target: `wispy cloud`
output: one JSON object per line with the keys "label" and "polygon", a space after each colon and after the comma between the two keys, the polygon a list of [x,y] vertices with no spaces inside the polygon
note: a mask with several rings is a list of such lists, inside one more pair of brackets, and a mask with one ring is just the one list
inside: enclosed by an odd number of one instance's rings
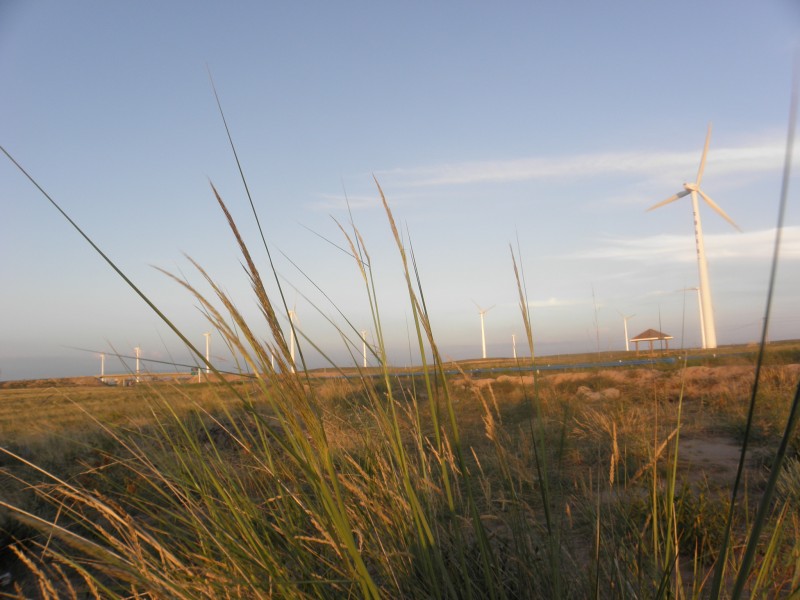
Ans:
{"label": "wispy cloud", "polygon": [[534,300],[528,302],[528,306],[533,309],[567,307],[585,304],[588,302],[584,300],[568,299],[552,297],[544,300]]}
{"label": "wispy cloud", "polygon": [[[560,180],[622,174],[663,177],[665,173],[676,174],[694,173],[697,168],[701,149],[684,152],[615,152],[552,157],[529,157],[507,160],[493,160],[456,163],[414,168],[400,168],[377,172],[378,176],[409,186],[434,186],[514,182],[533,180]],[[785,149],[781,142],[777,141],[754,146],[731,147],[715,149],[709,156],[709,168],[713,164],[715,175],[776,170],[781,167]]]}
{"label": "wispy cloud", "polygon": [[[662,235],[634,238],[607,238],[599,239],[595,247],[570,254],[567,258],[609,260],[628,260],[654,262],[690,262],[696,260],[695,246],[686,235]],[[768,229],[743,233],[717,234],[706,234],[704,237],[707,255],[715,260],[761,260],[771,258],[774,245],[775,229]],[[781,260],[800,260],[800,226],[784,227],[781,249]]]}
{"label": "wispy cloud", "polygon": [[381,206],[379,197],[377,192],[373,195],[357,195],[353,196],[349,195],[323,194],[319,195],[317,199],[309,204],[311,209],[327,212],[332,212],[345,211],[349,208],[354,211],[378,208]]}

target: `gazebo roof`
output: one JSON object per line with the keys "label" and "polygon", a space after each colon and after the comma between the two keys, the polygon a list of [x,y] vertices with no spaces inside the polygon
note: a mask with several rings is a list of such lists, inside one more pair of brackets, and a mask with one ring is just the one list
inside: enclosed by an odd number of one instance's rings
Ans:
{"label": "gazebo roof", "polygon": [[651,328],[646,330],[634,337],[629,340],[632,341],[647,341],[664,340],[668,340],[673,339],[673,336],[664,333]]}

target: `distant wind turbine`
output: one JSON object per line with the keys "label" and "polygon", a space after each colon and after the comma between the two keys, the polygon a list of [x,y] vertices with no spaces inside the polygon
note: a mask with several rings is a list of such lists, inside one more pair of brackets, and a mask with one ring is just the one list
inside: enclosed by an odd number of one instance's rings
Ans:
{"label": "distant wind turbine", "polygon": [[366,348],[367,344],[366,339],[367,331],[362,329],[361,334],[362,340],[363,368],[367,368],[367,352]]}
{"label": "distant wind turbine", "polygon": [[136,365],[136,381],[138,384],[140,377],[139,379],[140,371],[140,349],[139,347],[135,347]]}
{"label": "distant wind turbine", "polygon": [[473,302],[477,307],[479,311],[481,323],[482,347],[482,358],[485,359],[486,357],[485,328],[484,325],[484,315],[492,309],[495,305],[492,306],[486,309],[481,308],[478,304],[473,301]]}
{"label": "distant wind turbine", "polygon": [[207,332],[202,334],[205,338],[206,346],[206,351],[205,356],[207,365],[205,371],[208,376],[210,369],[208,365],[210,362],[210,339],[211,333]]}
{"label": "distant wind turbine", "polygon": [[731,218],[705,193],[700,188],[708,152],[712,127],[709,123],[704,149],[695,183],[683,183],[684,189],[667,199],[647,209],[650,211],[660,207],[691,194],[695,233],[699,275],[699,290],[701,306],[701,317],[703,324],[706,348],[717,348],[715,325],[706,258],[699,210],[698,193],[709,206],[739,231],[742,231]]}
{"label": "distant wind turbine", "polygon": [[635,314],[627,316],[621,313],[619,313],[623,320],[624,325],[624,329],[625,341],[626,352],[630,352],[629,345],[629,337],[627,324],[628,320],[636,316]]}

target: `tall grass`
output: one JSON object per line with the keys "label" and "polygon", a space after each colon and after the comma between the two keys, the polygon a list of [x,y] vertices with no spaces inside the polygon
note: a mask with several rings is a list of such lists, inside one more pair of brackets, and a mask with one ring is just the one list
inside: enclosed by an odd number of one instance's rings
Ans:
{"label": "tall grass", "polygon": [[[65,544],[38,548],[48,564],[65,563],[108,593],[116,591],[102,576],[135,592],[161,597],[215,597],[277,594],[320,597],[355,594],[361,596],[505,597],[536,588],[547,596],[562,588],[563,573],[538,569],[534,546],[549,539],[531,517],[534,508],[514,494],[509,520],[490,513],[481,489],[495,476],[474,477],[479,461],[468,456],[462,443],[454,401],[424,303],[385,198],[384,203],[404,266],[420,350],[427,344],[433,359],[423,365],[423,391],[416,394],[392,381],[380,323],[378,298],[359,233],[350,243],[373,307],[383,386],[363,377],[354,399],[362,415],[358,428],[347,432],[359,440],[350,448],[339,447],[328,435],[335,414],[312,393],[305,372],[292,370],[289,349],[259,272],[221,198],[216,196],[241,249],[251,283],[274,340],[262,343],[231,301],[197,265],[217,297],[212,302],[187,281],[175,279],[193,294],[217,330],[259,376],[246,390],[237,390],[240,404],[236,414],[206,415],[194,423],[181,418],[156,417],[157,430],[144,437],[107,430],[123,451],[112,468],[99,474],[105,493],[77,487],[53,475],[36,491],[59,511],[52,523],[7,505],[21,521],[47,532]],[[531,558],[509,563],[505,550],[511,543]],[[505,467],[499,483],[513,491],[518,476]],[[486,426],[496,419],[489,404],[484,401]],[[497,443],[497,457],[507,463],[508,449]],[[419,396],[428,396],[427,410],[421,411]],[[504,531],[492,535],[487,519]],[[548,555],[551,567],[560,564]]]}
{"label": "tall grass", "polygon": [[[250,323],[202,266],[190,260],[209,294],[185,278],[167,274],[196,300],[217,332],[256,377],[236,386],[220,377],[220,390],[235,400],[179,412],[158,387],[149,388],[150,421],[127,429],[94,420],[113,444],[102,464],[72,481],[5,447],[1,452],[27,469],[26,480],[47,510],[24,508],[20,502],[0,500],[17,521],[41,533],[12,545],[16,557],[31,572],[34,591],[18,586],[12,596],[182,598],[338,597],[535,598],[685,598],[799,594],[800,568],[796,496],[781,466],[791,452],[799,406],[796,392],[763,490],[744,492],[759,502],[755,512],[740,502],[746,443],[732,497],[718,496],[710,486],[679,481],[680,441],[685,428],[686,381],[681,377],[677,393],[666,398],[654,374],[646,404],[617,396],[599,408],[590,398],[520,375],[514,404],[502,397],[502,385],[477,386],[462,372],[459,385],[440,355],[412,246],[404,241],[382,189],[375,183],[401,263],[422,375],[405,379],[392,374],[382,322],[381,301],[364,237],[353,221],[339,227],[370,306],[380,378],[368,377],[353,360],[358,377],[335,391],[312,380],[304,366],[303,347],[322,349],[292,321],[270,256],[270,270],[279,294],[273,297],[222,197],[211,188],[237,245],[262,318]],[[537,364],[520,251],[511,250],[511,262],[532,368]],[[188,346],[188,340],[83,232],[69,221]],[[357,348],[361,337],[341,310],[341,325],[331,321],[348,348]],[[299,365],[294,364],[281,322],[286,320],[299,342]],[[753,389],[745,434],[748,438],[758,391]],[[67,219],[53,199],[4,151]],[[215,370],[194,347],[198,360]]]}

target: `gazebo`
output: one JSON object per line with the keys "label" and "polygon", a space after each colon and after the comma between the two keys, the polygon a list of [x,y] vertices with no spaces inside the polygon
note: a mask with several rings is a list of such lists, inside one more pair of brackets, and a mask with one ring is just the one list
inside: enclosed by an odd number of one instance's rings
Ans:
{"label": "gazebo", "polygon": [[667,334],[653,329],[647,329],[629,340],[634,343],[636,347],[636,354],[639,355],[639,342],[648,342],[650,354],[652,354],[654,349],[653,346],[653,342],[658,341],[663,341],[666,345],[666,350],[669,351],[669,340],[673,339],[673,336]]}

